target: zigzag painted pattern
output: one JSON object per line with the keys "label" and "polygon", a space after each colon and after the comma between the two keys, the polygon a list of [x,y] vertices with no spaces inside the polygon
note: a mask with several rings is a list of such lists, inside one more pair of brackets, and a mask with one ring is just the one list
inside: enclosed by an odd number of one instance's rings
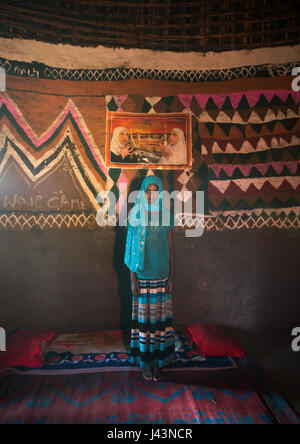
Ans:
{"label": "zigzag painted pattern", "polygon": [[4,171],[8,161],[11,157],[33,184],[48,176],[65,154],[67,156],[73,171],[84,193],[88,198],[92,208],[99,209],[99,204],[96,199],[99,192],[104,189],[108,191],[112,189],[118,195],[118,189],[116,185],[120,181],[127,183],[127,177],[119,171],[112,179],[106,167],[101,154],[79,110],[71,99],[68,100],[63,110],[45,131],[39,137],[33,130],[16,104],[5,92],[0,98],[0,127],[1,131],[0,146],[0,174]]}
{"label": "zigzag painted pattern", "polygon": [[[300,197],[300,142],[300,105],[300,94],[286,90],[267,91],[245,91],[227,94],[200,94],[163,97],[149,97],[122,95],[106,97],[107,108],[112,111],[155,113],[183,112],[192,114],[193,165],[192,170],[161,172],[170,189],[183,190],[204,190],[208,204],[208,214],[221,216],[240,217],[240,211],[250,211],[255,218],[255,211],[272,209],[276,212],[267,217],[276,225],[277,210],[288,207],[291,211],[299,207]],[[81,192],[90,203],[89,210],[98,210],[97,193],[104,189],[114,191],[120,206],[119,187],[121,182],[129,183],[132,179],[121,169],[107,169],[104,160],[85,119],[72,99],[68,99],[57,116],[40,135],[36,134],[15,102],[8,94],[4,93],[0,98],[0,182],[6,172],[9,161],[13,160],[28,182],[35,188],[51,174],[64,158],[69,162]],[[55,216],[45,215],[45,227],[59,228],[67,225],[81,227],[89,224],[82,218],[71,222],[66,219],[62,220]],[[0,224],[7,227],[17,221],[9,218]],[[25,227],[29,219],[23,215],[21,226]],[[34,225],[39,220],[37,215],[31,215]],[[12,208],[8,213],[18,218]]]}
{"label": "zigzag painted pattern", "polygon": [[[300,213],[299,208],[284,210],[261,210],[252,212],[223,212],[217,215],[207,216],[191,214],[178,214],[178,226],[174,229],[188,229],[203,228],[204,231],[218,231],[242,229],[259,229],[273,227],[280,229],[300,229]],[[56,229],[78,229],[87,228],[93,230],[98,228],[95,215],[82,213],[78,214],[68,214],[64,213],[58,214],[23,214],[11,213],[9,214],[0,214],[0,230],[17,230],[26,231],[36,227],[41,230]],[[115,223],[115,220],[108,221],[108,225]]]}
{"label": "zigzag painted pattern", "polygon": [[293,68],[299,66],[300,62],[295,62],[276,64],[271,63],[258,65],[251,65],[233,68],[206,70],[168,70],[158,69],[124,68],[92,69],[73,69],[49,66],[42,63],[34,62],[29,63],[9,60],[2,57],[0,60],[0,67],[4,68],[7,73],[23,77],[30,75],[37,78],[58,79],[77,81],[116,81],[132,79],[145,79],[173,81],[192,82],[218,81],[263,77],[272,77],[285,76],[291,73]]}

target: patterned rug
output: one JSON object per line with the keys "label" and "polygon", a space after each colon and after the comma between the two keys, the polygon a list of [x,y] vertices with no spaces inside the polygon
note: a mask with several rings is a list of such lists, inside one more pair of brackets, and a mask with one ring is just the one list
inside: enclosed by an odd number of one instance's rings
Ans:
{"label": "patterned rug", "polygon": [[247,378],[236,370],[227,370],[228,374],[216,377],[212,373],[206,372],[203,380],[200,376],[201,371],[190,371],[164,372],[164,382],[154,383],[145,382],[140,371],[104,372],[89,374],[61,375],[46,376],[38,375],[9,375],[3,378],[0,399],[0,423],[44,423],[49,424],[84,423],[151,424],[234,423],[272,423],[276,422],[269,410],[261,401]]}

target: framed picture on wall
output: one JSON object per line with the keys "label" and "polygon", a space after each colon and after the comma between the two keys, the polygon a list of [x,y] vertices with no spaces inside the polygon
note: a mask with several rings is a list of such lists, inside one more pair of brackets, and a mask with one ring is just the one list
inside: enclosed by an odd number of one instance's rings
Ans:
{"label": "framed picture on wall", "polygon": [[106,163],[108,167],[140,169],[138,168],[165,169],[183,169],[191,164],[192,159],[191,134],[191,122],[190,115],[186,113],[150,114],[107,111],[106,134]]}

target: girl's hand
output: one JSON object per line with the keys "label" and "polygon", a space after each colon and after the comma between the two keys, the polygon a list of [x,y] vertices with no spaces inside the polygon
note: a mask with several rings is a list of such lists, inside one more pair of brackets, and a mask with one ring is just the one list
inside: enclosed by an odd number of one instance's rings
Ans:
{"label": "girl's hand", "polygon": [[123,160],[127,155],[128,155],[132,154],[134,151],[134,147],[130,147],[132,146],[128,143],[122,150],[121,155]]}
{"label": "girl's hand", "polygon": [[166,147],[165,151],[165,155],[167,158],[171,156],[172,152],[172,150],[170,148]]}
{"label": "girl's hand", "polygon": [[174,284],[173,277],[171,276],[169,276],[166,286],[165,291],[167,293],[173,293],[174,291]]}
{"label": "girl's hand", "polygon": [[161,152],[164,157],[168,157],[172,154],[172,150],[166,146],[162,143],[161,142],[159,146],[161,151]]}
{"label": "girl's hand", "polygon": [[131,289],[134,296],[139,297],[140,293],[140,287],[138,281],[136,277],[133,277],[131,280]]}

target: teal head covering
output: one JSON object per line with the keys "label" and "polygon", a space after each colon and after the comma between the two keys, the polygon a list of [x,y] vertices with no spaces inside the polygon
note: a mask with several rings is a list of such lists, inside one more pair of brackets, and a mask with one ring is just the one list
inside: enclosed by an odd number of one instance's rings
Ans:
{"label": "teal head covering", "polygon": [[[150,217],[154,216],[155,222],[158,222],[160,216],[162,211],[162,182],[158,176],[151,175],[145,177],[141,185],[135,204],[130,213],[128,220],[128,227],[124,261],[130,270],[135,272],[143,270],[144,264],[144,255],[147,227]],[[156,200],[150,205],[144,193],[151,184],[157,184],[159,189],[159,194]]]}

